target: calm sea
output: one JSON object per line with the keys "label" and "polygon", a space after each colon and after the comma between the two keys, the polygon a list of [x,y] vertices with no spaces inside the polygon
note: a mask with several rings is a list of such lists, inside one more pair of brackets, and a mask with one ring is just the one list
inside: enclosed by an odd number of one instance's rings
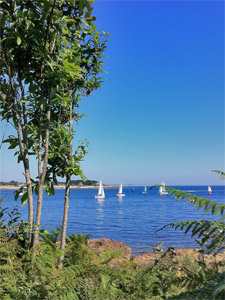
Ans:
{"label": "calm sea", "polygon": [[[184,236],[182,232],[175,231],[170,227],[156,233],[156,230],[168,223],[189,220],[216,219],[209,214],[205,215],[203,210],[197,211],[192,203],[187,203],[181,200],[177,201],[170,196],[160,196],[157,189],[148,190],[147,196],[142,194],[144,187],[135,187],[135,192],[132,191],[132,187],[124,187],[123,192],[127,195],[121,199],[115,196],[117,189],[105,189],[106,196],[105,200],[94,199],[97,189],[71,189],[68,225],[68,234],[77,233],[89,233],[93,239],[102,237],[122,241],[132,248],[133,255],[151,251],[158,242],[163,241],[163,245],[165,249],[171,245],[176,248],[181,248],[198,247],[197,243],[188,236]],[[44,198],[42,218],[42,224],[45,229],[55,229],[55,226],[61,226],[62,220],[64,196],[64,190],[56,190],[54,196],[50,197],[45,194]],[[179,186],[178,189],[222,203],[225,203],[225,186],[212,186],[212,195],[208,197],[207,186]],[[17,204],[24,220],[27,220],[27,204],[23,208],[19,207],[20,203],[13,200],[14,191],[0,191],[0,197],[6,196],[2,206],[11,208]]]}

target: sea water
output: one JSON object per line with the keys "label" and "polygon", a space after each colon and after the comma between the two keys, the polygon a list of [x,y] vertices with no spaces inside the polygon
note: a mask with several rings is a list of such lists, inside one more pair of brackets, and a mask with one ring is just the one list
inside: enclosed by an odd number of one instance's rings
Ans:
{"label": "sea water", "polygon": [[[100,200],[93,198],[97,193],[97,189],[71,189],[70,196],[69,212],[67,234],[75,233],[90,234],[92,238],[110,238],[116,241],[122,241],[132,248],[132,255],[153,251],[151,250],[162,240],[164,249],[170,246],[177,248],[197,248],[198,244],[192,239],[189,233],[186,237],[183,232],[177,231],[170,227],[168,227],[161,231],[156,231],[167,224],[173,222],[179,222],[189,220],[198,220],[205,219],[212,220],[219,219],[209,213],[206,216],[203,209],[197,210],[192,203],[187,203],[183,200],[177,201],[169,195],[159,196],[157,188],[150,190],[148,186],[148,194],[142,194],[144,187],[135,187],[135,192],[132,186],[122,188],[126,196],[122,198],[116,197],[117,189],[105,189],[105,200]],[[62,222],[64,199],[64,190],[55,190],[55,195],[50,197],[44,192],[43,209],[41,223],[43,227],[48,230],[55,229],[55,226],[61,227]],[[216,201],[221,203],[225,203],[225,186],[212,186],[212,195],[208,196],[207,186],[180,186],[174,188],[202,197]],[[0,191],[0,197],[6,196],[1,206],[12,208],[17,204],[23,220],[27,220],[27,204],[21,209],[19,198],[17,202],[14,201],[14,191]]]}

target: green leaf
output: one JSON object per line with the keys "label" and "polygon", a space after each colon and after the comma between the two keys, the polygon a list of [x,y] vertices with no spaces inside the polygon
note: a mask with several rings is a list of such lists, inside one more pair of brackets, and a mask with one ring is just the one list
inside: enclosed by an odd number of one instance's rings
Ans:
{"label": "green leaf", "polygon": [[20,45],[21,43],[21,38],[19,37],[17,37],[17,45]]}
{"label": "green leaf", "polygon": [[28,199],[28,195],[27,191],[25,191],[22,196],[21,199],[21,206],[23,207],[26,203]]}
{"label": "green leaf", "polygon": [[40,232],[42,235],[46,235],[50,234],[47,230],[41,229]]}
{"label": "green leaf", "polygon": [[54,195],[55,193],[54,186],[53,182],[51,182],[51,194]]}
{"label": "green leaf", "polygon": [[46,192],[48,196],[51,196],[50,186],[48,185],[46,185]]}
{"label": "green leaf", "polygon": [[54,157],[54,153],[49,153],[48,155],[48,159],[52,159]]}

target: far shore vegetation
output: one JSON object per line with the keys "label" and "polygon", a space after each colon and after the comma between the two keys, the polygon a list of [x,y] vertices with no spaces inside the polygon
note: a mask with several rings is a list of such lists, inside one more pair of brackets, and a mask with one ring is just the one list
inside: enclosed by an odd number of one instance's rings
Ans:
{"label": "far shore vegetation", "polygon": [[[88,186],[95,186],[99,183],[97,181],[93,180],[85,180],[87,181],[79,180],[71,180],[71,186],[77,186],[81,185]],[[0,186],[12,186],[19,187],[24,184],[23,182],[19,182],[14,180],[10,180],[12,181],[6,182],[0,181]],[[58,181],[56,185],[54,186],[59,186],[63,185],[63,187],[66,183],[65,181],[63,182]]]}

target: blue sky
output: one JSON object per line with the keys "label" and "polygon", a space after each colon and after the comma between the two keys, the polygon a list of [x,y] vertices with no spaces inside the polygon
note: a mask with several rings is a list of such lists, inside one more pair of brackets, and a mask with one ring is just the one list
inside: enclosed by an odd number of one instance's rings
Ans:
{"label": "blue sky", "polygon": [[[213,169],[224,170],[224,1],[100,1],[95,4],[93,13],[97,18],[97,28],[111,34],[106,53],[105,66],[107,72],[102,88],[94,93],[81,104],[81,111],[87,114],[79,123],[76,140],[87,138],[90,143],[89,152],[82,164],[85,175],[90,179],[102,179],[104,183],[114,183],[159,184],[163,178],[168,185],[196,184],[222,184],[217,175],[209,172]],[[18,167],[12,153],[4,146],[1,152],[1,180],[22,180],[22,167]]]}

